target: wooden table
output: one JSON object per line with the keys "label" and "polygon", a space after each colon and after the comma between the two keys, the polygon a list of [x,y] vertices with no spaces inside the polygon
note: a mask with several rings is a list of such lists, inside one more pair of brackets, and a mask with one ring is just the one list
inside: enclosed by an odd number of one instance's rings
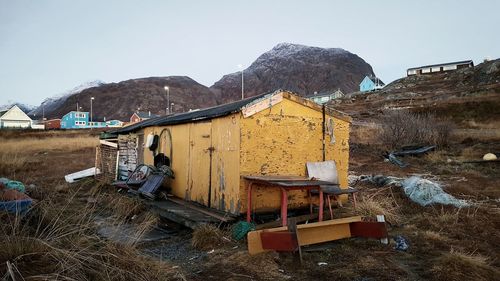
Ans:
{"label": "wooden table", "polygon": [[319,211],[318,220],[322,222],[323,216],[323,192],[320,186],[323,185],[331,185],[331,182],[316,180],[312,180],[306,177],[294,176],[243,176],[244,179],[249,182],[247,192],[247,222],[251,221],[252,190],[253,185],[255,184],[263,186],[276,187],[281,189],[281,211],[282,225],[287,226],[288,191],[292,190],[308,190],[309,193],[312,190],[317,190],[319,193]]}

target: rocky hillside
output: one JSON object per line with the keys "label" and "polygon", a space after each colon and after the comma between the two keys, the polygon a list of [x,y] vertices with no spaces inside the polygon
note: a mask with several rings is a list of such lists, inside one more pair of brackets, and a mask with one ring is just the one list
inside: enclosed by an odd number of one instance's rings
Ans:
{"label": "rocky hillside", "polygon": [[[181,112],[193,109],[212,106],[216,104],[213,93],[208,88],[185,76],[171,76],[167,77],[153,77],[127,80],[117,83],[110,83],[88,88],[60,99],[56,99],[55,107],[49,108],[45,108],[45,116],[48,118],[59,118],[71,110],[76,110],[77,102],[83,111],[90,111],[90,101],[91,97],[95,98],[93,102],[93,115],[95,120],[104,118],[108,119],[113,119],[128,120],[132,113],[139,108],[142,111],[150,111],[154,114],[165,114],[167,103],[167,96],[164,87],[169,85],[170,91],[170,102],[174,103],[173,112]],[[41,112],[41,107],[39,107],[37,113]]]}
{"label": "rocky hillside", "polygon": [[[304,96],[313,94],[315,91],[320,92],[328,90],[335,90],[339,88],[346,94],[357,90],[362,79],[369,74],[374,74],[371,66],[358,56],[340,48],[324,48],[312,47],[296,44],[280,43],[271,50],[263,54],[244,71],[244,80],[245,96],[252,96],[273,91],[280,88],[290,90]],[[241,72],[226,75],[209,88],[216,94],[219,104],[241,98]]]}
{"label": "rocky hillside", "polygon": [[348,95],[343,100],[335,101],[332,105],[338,109],[346,112],[359,120],[374,118],[384,109],[395,108],[408,108],[418,111],[429,111],[446,118],[453,117],[456,121],[479,120],[493,120],[500,117],[500,68],[500,59],[477,64],[474,68],[462,69],[438,74],[420,75],[405,77],[394,81],[381,90],[373,93],[355,93]]}

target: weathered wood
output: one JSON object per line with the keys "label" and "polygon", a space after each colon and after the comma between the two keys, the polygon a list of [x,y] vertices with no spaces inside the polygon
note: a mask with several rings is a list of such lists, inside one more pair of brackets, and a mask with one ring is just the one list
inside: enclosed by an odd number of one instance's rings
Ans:
{"label": "weathered wood", "polygon": [[[362,217],[358,216],[351,217],[313,223],[297,225],[297,229],[299,246],[309,245],[351,237],[350,228],[349,224],[352,222],[360,222]],[[271,232],[286,231],[288,227],[279,227],[277,228],[258,230],[249,232],[247,236],[249,253],[252,255],[264,252],[268,250],[263,249],[260,237],[260,232]]]}
{"label": "weathered wood", "polygon": [[205,209],[203,207],[199,207],[193,204],[179,198],[170,197],[168,200],[172,201],[178,204],[182,205],[186,207],[200,212],[213,217],[221,221],[226,222],[234,221],[234,217],[230,216],[227,214],[223,216],[211,210]]}
{"label": "weathered wood", "polygon": [[242,111],[244,118],[250,117],[251,116],[261,111],[269,108],[279,103],[283,100],[283,96],[282,93],[278,93],[280,94],[273,95],[268,98],[266,98],[253,104],[251,104],[243,109]]}
{"label": "weathered wood", "polygon": [[110,146],[116,148],[118,147],[118,143],[111,142],[106,140],[100,140],[100,144]]}
{"label": "weathered wood", "polygon": [[150,207],[152,211],[158,214],[162,217],[180,224],[190,228],[194,229],[200,225],[210,223],[221,223],[221,220],[209,215],[194,209],[192,209],[181,204],[179,204],[170,200],[154,201],[146,200],[142,200],[144,204]]}

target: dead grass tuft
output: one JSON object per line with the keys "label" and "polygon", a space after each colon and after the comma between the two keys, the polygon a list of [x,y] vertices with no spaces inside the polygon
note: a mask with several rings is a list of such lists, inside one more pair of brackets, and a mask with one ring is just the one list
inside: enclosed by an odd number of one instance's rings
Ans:
{"label": "dead grass tuft", "polygon": [[370,217],[374,217],[377,215],[384,215],[387,222],[394,224],[398,224],[401,222],[402,216],[400,212],[400,208],[396,205],[393,199],[388,197],[377,197],[379,198],[363,197],[357,205],[356,212],[362,216]]}
{"label": "dead grass tuft", "polygon": [[193,247],[199,250],[209,250],[218,248],[226,242],[231,240],[225,236],[224,232],[217,227],[213,225],[209,224],[204,224],[195,229],[193,233],[191,242]]}
{"label": "dead grass tuft", "polygon": [[431,270],[434,275],[435,280],[496,280],[500,273],[500,271],[489,264],[489,258],[478,254],[462,252],[452,249],[450,252],[443,255],[437,259]]}
{"label": "dead grass tuft", "polygon": [[436,242],[444,242],[449,241],[449,238],[445,236],[439,232],[434,231],[430,230],[426,230],[422,232],[420,232],[421,235],[424,239]]}

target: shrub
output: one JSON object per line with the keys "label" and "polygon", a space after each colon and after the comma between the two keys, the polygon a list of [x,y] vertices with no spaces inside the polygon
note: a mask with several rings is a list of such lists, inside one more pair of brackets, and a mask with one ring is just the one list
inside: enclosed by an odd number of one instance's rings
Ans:
{"label": "shrub", "polygon": [[423,113],[421,114],[413,113],[407,110],[391,110],[386,112],[385,110],[381,125],[381,131],[379,135],[380,140],[389,148],[398,148],[402,146],[428,144],[440,146],[445,146],[449,144],[449,139],[451,131],[453,127],[451,122],[439,120],[433,115],[429,113]]}

